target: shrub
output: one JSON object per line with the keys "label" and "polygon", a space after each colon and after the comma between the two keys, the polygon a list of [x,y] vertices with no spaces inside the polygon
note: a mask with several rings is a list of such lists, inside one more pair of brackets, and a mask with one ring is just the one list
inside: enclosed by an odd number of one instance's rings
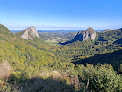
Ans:
{"label": "shrub", "polygon": [[6,61],[4,61],[4,62],[0,64],[0,78],[9,77],[11,73],[12,69],[11,65]]}
{"label": "shrub", "polygon": [[106,64],[104,65],[96,65],[95,67],[88,65],[86,67],[82,68],[82,73],[79,73],[83,75],[80,75],[80,76],[86,86],[87,89],[90,90],[97,92],[116,92],[120,91],[122,87],[121,88],[122,82],[121,84],[122,77],[119,75],[113,70],[111,65]]}

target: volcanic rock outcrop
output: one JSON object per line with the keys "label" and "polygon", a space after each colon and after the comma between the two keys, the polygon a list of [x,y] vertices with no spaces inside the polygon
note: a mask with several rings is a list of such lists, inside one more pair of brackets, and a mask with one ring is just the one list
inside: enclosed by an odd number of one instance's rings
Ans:
{"label": "volcanic rock outcrop", "polygon": [[21,34],[21,38],[26,39],[32,39],[36,37],[40,38],[39,37],[39,35],[35,27],[31,26],[33,27],[30,27],[24,30],[22,36]]}
{"label": "volcanic rock outcrop", "polygon": [[80,31],[79,31],[75,37],[75,40],[79,40],[82,41],[90,39],[95,40],[96,36],[96,31],[94,30],[90,27],[85,31],[86,30]]}

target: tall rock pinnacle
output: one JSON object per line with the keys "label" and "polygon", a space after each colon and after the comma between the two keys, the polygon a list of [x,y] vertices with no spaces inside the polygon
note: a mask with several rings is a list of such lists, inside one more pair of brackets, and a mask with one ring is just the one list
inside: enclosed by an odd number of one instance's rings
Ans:
{"label": "tall rock pinnacle", "polygon": [[90,27],[85,31],[79,31],[75,37],[75,39],[82,41],[90,39],[95,40],[96,36],[96,31],[94,30]]}
{"label": "tall rock pinnacle", "polygon": [[33,27],[30,27],[24,30],[24,32],[21,36],[21,38],[26,39],[32,39],[36,37],[40,38],[39,37],[39,35],[35,27],[31,26]]}

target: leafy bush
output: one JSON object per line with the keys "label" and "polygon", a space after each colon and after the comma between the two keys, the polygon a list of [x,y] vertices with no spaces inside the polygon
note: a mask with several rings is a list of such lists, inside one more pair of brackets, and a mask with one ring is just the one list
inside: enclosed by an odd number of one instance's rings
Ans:
{"label": "leafy bush", "polygon": [[86,89],[91,90],[97,92],[116,92],[120,91],[122,87],[122,82],[121,84],[122,78],[122,76],[118,75],[113,69],[112,66],[107,64],[103,65],[96,65],[94,68],[93,65],[88,65],[88,63],[86,67],[81,66],[82,68],[81,72],[80,73],[80,77],[82,81],[86,86]]}

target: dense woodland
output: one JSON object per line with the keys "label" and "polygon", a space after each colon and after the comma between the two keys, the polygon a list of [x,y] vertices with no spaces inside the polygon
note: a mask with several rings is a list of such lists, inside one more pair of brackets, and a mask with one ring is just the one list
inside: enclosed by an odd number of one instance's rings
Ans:
{"label": "dense woodland", "polygon": [[[0,23],[0,91],[7,92],[43,92],[99,92],[121,92],[122,90],[122,74],[121,76],[122,70],[122,29],[114,30],[103,32],[97,32],[97,36],[95,40],[91,40],[91,39],[84,41],[75,40],[75,41],[69,43],[64,45],[58,44],[59,43],[64,42],[64,40],[59,40],[58,35],[58,34],[54,33],[56,34],[55,39],[58,39],[55,45],[48,43],[50,42],[45,42],[45,40],[51,39],[54,35],[50,34],[49,33],[47,37],[42,34],[40,34],[40,38],[33,38],[33,40],[27,40],[20,38],[21,32],[14,34],[8,29],[2,25]],[[72,40],[73,34],[75,37],[76,33],[69,33],[59,37],[64,38],[65,38],[65,42],[66,41]]]}

